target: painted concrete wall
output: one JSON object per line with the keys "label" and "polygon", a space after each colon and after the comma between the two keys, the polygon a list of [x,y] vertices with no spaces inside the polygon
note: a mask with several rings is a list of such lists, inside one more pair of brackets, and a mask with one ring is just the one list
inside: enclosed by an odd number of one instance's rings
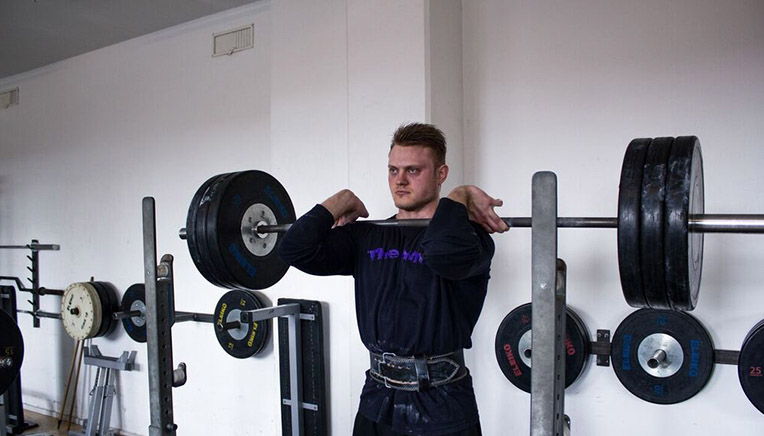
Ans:
{"label": "painted concrete wall", "polygon": [[[704,150],[706,210],[712,213],[756,213],[764,209],[762,176],[759,167],[764,158],[760,142],[764,129],[764,5],[755,1],[539,2],[491,1],[464,3],[464,59],[466,172],[464,177],[502,195],[504,216],[526,216],[530,213],[531,175],[538,170],[553,170],[558,176],[558,203],[560,216],[616,216],[620,164],[629,140],[639,137],[698,135]],[[735,367],[718,365],[708,384],[698,395],[679,405],[661,406],[641,401],[622,387],[611,368],[591,366],[566,393],[566,412],[571,416],[575,435],[641,434],[760,434],[764,418],[746,399],[740,387]],[[517,229],[498,237],[488,300],[474,334],[475,344],[470,361],[475,369],[479,404],[485,434],[528,434],[529,397],[505,380],[492,355],[494,337],[501,320],[511,309],[530,300],[530,231]],[[746,334],[764,315],[764,299],[757,276],[762,253],[760,236],[706,235],[702,287],[695,315],[710,332],[717,348],[738,350]],[[592,335],[600,328],[614,330],[632,310],[621,296],[614,230],[564,230],[559,231],[559,256],[568,263],[568,303],[585,321]]]}
{"label": "painted concrete wall", "polygon": [[[114,283],[120,291],[143,279],[140,204],[143,195],[157,198],[158,251],[175,255],[176,308],[209,314],[224,291],[208,284],[195,269],[176,230],[184,225],[189,200],[202,181],[219,173],[255,168],[274,174],[288,189],[298,215],[343,187],[350,187],[365,201],[373,218],[394,213],[383,178],[391,131],[406,121],[435,121],[448,133],[452,184],[475,183],[505,200],[504,216],[529,215],[531,174],[543,168],[558,173],[560,215],[614,216],[622,155],[633,137],[696,134],[704,146],[707,211],[760,213],[761,118],[764,111],[764,11],[758,2],[659,2],[613,5],[600,2],[568,3],[333,0],[259,3],[90,53],[0,82],[0,89],[20,86],[21,104],[0,113],[0,243],[24,243],[33,238],[62,245],[61,252],[42,252],[42,285],[55,289],[93,277]],[[261,356],[239,362],[221,351],[208,324],[183,323],[174,328],[174,359],[189,364],[189,384],[174,392],[176,420],[183,434],[277,434],[280,429],[277,352],[271,344]],[[734,367],[718,366],[706,390],[685,403],[662,407],[640,401],[621,386],[610,368],[590,367],[568,392],[566,404],[576,434],[605,435],[617,428],[626,435],[662,431],[711,435],[724,430],[743,435],[757,434],[763,418],[742,395]],[[493,338],[504,314],[530,299],[530,232],[518,228],[498,237],[489,296],[466,357],[475,379],[484,434],[527,434],[529,399],[504,379],[494,359]],[[278,284],[262,292],[271,303],[284,296],[325,301],[329,363],[331,434],[350,434],[368,358],[357,333],[351,282],[346,278],[313,278],[292,269]],[[706,240],[703,287],[696,315],[710,331],[717,348],[736,349],[749,329],[762,317],[762,297],[756,285],[758,237],[709,235]],[[568,262],[568,301],[590,327],[614,329],[631,310],[620,296],[613,230],[560,230],[560,256]],[[55,413],[59,408],[73,343],[56,321],[43,320],[41,329],[33,329],[28,316],[20,315],[28,352],[22,374],[27,407]],[[138,371],[119,375],[113,425],[131,434],[147,434],[148,394],[145,349],[120,331],[95,341],[106,355],[138,349]],[[254,22],[256,47],[229,57],[210,58],[211,33]],[[0,273],[24,276],[26,263],[21,252],[0,252]],[[83,416],[94,371],[87,371],[80,385],[79,416]],[[58,298],[45,297],[44,310],[57,311]]]}
{"label": "painted concrete wall", "polygon": [[[267,2],[227,12],[99,50],[3,81],[3,86],[19,86],[20,105],[0,112],[2,182],[0,240],[23,244],[32,238],[61,245],[61,251],[41,253],[41,285],[63,290],[69,283],[94,279],[112,282],[121,294],[131,284],[143,281],[141,198],[148,195],[156,198],[158,251],[175,255],[176,309],[210,314],[223,292],[206,282],[194,267],[184,243],[176,234],[184,225],[189,202],[199,185],[214,174],[257,167],[270,172],[270,86],[271,12]],[[210,324],[182,323],[174,328],[174,358],[189,365],[189,384],[174,392],[175,418],[185,432],[235,434],[243,414],[264,424],[254,434],[272,434],[278,420],[278,405],[267,393],[277,395],[278,379],[271,345],[263,358],[241,361],[231,358],[219,347]],[[57,320],[43,320],[41,329],[33,329],[29,316],[19,315],[27,352],[22,374],[24,402],[30,409],[58,414],[74,345]],[[124,350],[137,350],[137,370],[117,376],[118,395],[112,415],[113,426],[131,434],[147,434],[149,421],[146,345],[133,343],[120,327],[110,336],[93,340],[104,355],[118,355]],[[253,23],[255,31],[255,48],[231,56],[211,57],[213,33]],[[0,267],[5,274],[26,275],[23,252],[1,252]],[[87,397],[96,373],[86,367],[78,391],[77,417],[87,414]],[[59,311],[60,297],[43,297],[44,310]],[[239,404],[243,407],[209,407],[213,404]]]}

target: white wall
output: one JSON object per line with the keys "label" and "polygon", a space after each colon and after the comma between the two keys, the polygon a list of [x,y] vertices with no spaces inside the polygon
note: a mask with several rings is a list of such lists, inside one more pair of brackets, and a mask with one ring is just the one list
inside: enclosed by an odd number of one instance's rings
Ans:
{"label": "white wall", "polygon": [[[386,153],[392,131],[403,122],[433,120],[448,132],[452,183],[476,183],[505,200],[502,215],[527,215],[530,210],[530,176],[541,168],[558,172],[561,215],[614,216],[622,155],[629,140],[641,136],[697,134],[704,145],[707,210],[715,212],[760,212],[764,206],[757,196],[762,180],[756,166],[763,157],[759,146],[764,108],[764,12],[759,2],[653,2],[616,6],[606,3],[463,2],[418,0],[334,0],[258,3],[94,52],[0,82],[0,90],[19,85],[22,104],[0,112],[0,243],[24,243],[33,238],[63,246],[60,252],[42,252],[42,285],[56,289],[94,277],[114,283],[122,291],[142,278],[140,198],[149,195],[156,197],[159,252],[175,254],[177,310],[211,313],[223,291],[207,284],[196,271],[176,230],[184,224],[189,200],[199,185],[211,175],[253,167],[270,172],[285,185],[299,214],[343,187],[351,187],[365,202],[374,218],[393,214],[384,180]],[[262,356],[239,362],[221,351],[208,324],[183,323],[174,328],[174,359],[189,364],[189,384],[174,391],[176,421],[184,434],[279,434],[277,354],[271,345]],[[606,435],[616,428],[626,435],[669,430],[677,434],[755,434],[763,418],[743,397],[734,367],[718,366],[707,388],[692,400],[673,406],[656,406],[637,399],[620,386],[611,368],[591,367],[568,393],[566,404],[576,434]],[[530,231],[517,229],[498,237],[488,299],[467,358],[475,379],[485,435],[528,433],[528,397],[504,379],[494,359],[493,338],[504,314],[530,299]],[[344,278],[313,278],[292,269],[264,295],[274,303],[279,297],[311,298],[326,302],[331,432],[349,435],[368,358],[357,333],[351,280]],[[696,315],[709,328],[718,348],[735,349],[762,314],[762,295],[756,287],[757,237],[709,235],[706,240],[703,288]],[[568,263],[569,302],[593,331],[615,327],[631,310],[621,297],[615,258],[614,230],[561,230],[560,254]],[[57,412],[73,343],[56,321],[43,320],[41,329],[33,329],[28,316],[20,315],[28,351],[22,374],[27,407]],[[120,374],[113,424],[128,432],[145,435],[149,420],[145,349],[120,332],[96,341],[106,355],[138,349],[138,372]],[[229,57],[210,58],[210,34],[254,21],[256,47]],[[26,275],[22,252],[0,252],[0,273]],[[79,416],[83,416],[93,372],[80,384]],[[57,297],[44,297],[45,310],[56,311]]]}
{"label": "white wall", "polygon": [[[177,310],[212,313],[222,291],[207,283],[193,266],[184,243],[176,235],[184,225],[188,203],[199,185],[211,175],[256,167],[270,172],[270,72],[271,26],[269,5],[261,2],[99,50],[3,81],[1,88],[19,86],[20,105],[0,111],[0,239],[5,243],[26,243],[32,238],[61,245],[61,251],[41,253],[41,285],[62,290],[70,283],[94,278],[112,282],[121,293],[131,284],[143,281],[141,199],[146,195],[156,197],[158,251],[175,255]],[[189,383],[174,393],[176,419],[182,430],[199,429],[207,434],[234,434],[244,408],[224,405],[246,405],[252,417],[265,423],[259,434],[270,435],[278,418],[278,376],[272,346],[263,358],[241,361],[231,358],[220,349],[210,324],[182,323],[174,328],[174,360],[188,362]],[[59,412],[73,343],[56,320],[43,319],[41,329],[33,329],[29,315],[19,315],[27,352],[22,372],[23,399],[31,410]],[[137,350],[138,371],[119,374],[112,425],[135,434],[146,434],[149,422],[146,346],[132,342],[120,327],[112,336],[93,340],[105,355],[119,355],[122,350]],[[211,58],[211,34],[254,22],[255,48],[230,56]],[[26,275],[24,253],[1,251],[0,270],[6,275]],[[87,413],[87,394],[94,380],[95,371],[88,371],[78,389],[78,417]],[[59,311],[60,297],[43,297],[44,310]],[[20,309],[29,309],[26,293],[19,297]],[[222,407],[210,407],[210,400],[221,401]],[[254,400],[250,392],[261,393]]]}
{"label": "white wall", "polygon": [[[158,252],[175,254],[176,309],[210,313],[223,291],[206,283],[195,269],[177,232],[184,223],[189,200],[202,181],[216,174],[254,167],[272,173],[286,186],[299,214],[343,187],[354,189],[377,217],[393,213],[384,181],[391,132],[402,122],[428,120],[427,31],[428,2],[327,1],[259,3],[100,50],[3,81],[0,88],[20,86],[21,105],[0,112],[2,191],[0,238],[21,243],[33,237],[62,245],[61,253],[43,253],[42,285],[58,289],[91,276],[112,282],[122,291],[142,278],[140,199],[149,194],[157,199]],[[259,357],[240,362],[227,356],[218,346],[208,324],[183,323],[174,327],[174,358],[189,365],[189,384],[174,392],[176,421],[182,430],[211,434],[276,434],[280,428],[277,356],[272,345]],[[368,358],[358,338],[349,278],[315,280],[295,270],[263,294],[274,303],[279,297],[310,298],[327,302],[331,430],[336,434],[350,433]],[[20,323],[28,345],[22,376],[27,407],[52,413],[59,408],[72,345],[56,321],[45,322],[39,331],[24,317]],[[138,371],[120,375],[118,407],[112,423],[125,431],[144,435],[149,421],[145,347],[133,344],[120,330],[108,338],[95,340],[105,354],[117,354],[124,349],[138,349]],[[210,58],[210,34],[254,21],[256,48],[221,58]],[[25,275],[23,255],[2,253],[1,270]],[[461,161],[458,137],[449,160]],[[461,82],[450,81],[451,95],[461,95]],[[55,298],[46,298],[44,309],[57,311]],[[256,423],[242,428],[241,415]],[[90,386],[88,381],[81,383],[80,394]]]}
{"label": "white wall", "polygon": [[[650,1],[644,2],[545,2],[499,1],[464,2],[464,48],[466,179],[499,193],[505,201],[503,216],[527,216],[530,212],[531,175],[538,170],[553,170],[557,175],[560,216],[615,216],[620,166],[627,143],[635,137],[697,135],[703,145],[707,212],[755,213],[764,211],[761,138],[764,131],[764,4],[757,1]],[[620,385],[611,368],[593,366],[566,392],[566,411],[572,418],[574,435],[641,434],[760,435],[764,417],[745,399],[734,366],[717,365],[710,382],[698,396],[678,405],[660,406],[640,401]],[[488,300],[473,337],[476,342],[469,361],[474,368],[479,405],[485,434],[528,434],[529,396],[513,387],[502,375],[491,352],[497,327],[511,309],[530,300],[530,231],[517,229],[496,238],[497,248]],[[693,314],[708,328],[717,348],[738,350],[747,331],[764,316],[764,298],[757,275],[763,255],[760,236],[707,235],[700,302]],[[632,310],[620,295],[614,230],[560,230],[559,255],[568,263],[568,303],[583,317],[592,335],[600,328],[613,330]]]}

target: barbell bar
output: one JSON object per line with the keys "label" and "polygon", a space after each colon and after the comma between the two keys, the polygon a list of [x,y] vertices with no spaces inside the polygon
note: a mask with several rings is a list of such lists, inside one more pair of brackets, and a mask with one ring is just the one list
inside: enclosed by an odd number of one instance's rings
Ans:
{"label": "barbell bar", "polygon": [[[690,232],[711,233],[764,234],[764,214],[705,214],[689,216],[688,227]],[[618,228],[618,217],[557,217],[557,228]],[[384,226],[415,227],[426,227],[430,224],[430,219],[399,219],[397,220],[360,220],[359,222],[375,225]],[[286,233],[293,223],[270,225],[265,224],[242,228],[242,233],[257,235],[272,233]],[[528,217],[499,217],[511,228],[532,228],[532,219]],[[179,237],[184,240],[187,238],[187,228],[180,228]]]}
{"label": "barbell bar", "polygon": [[[746,233],[755,234],[764,233],[764,214],[743,214],[739,215],[725,214],[704,214],[690,216],[688,223],[689,231],[704,233]],[[614,217],[557,217],[557,224],[558,228],[618,228],[618,218]],[[363,220],[364,223],[383,226],[422,227],[429,225],[430,219],[402,219],[400,220]],[[252,234],[281,233],[288,231],[292,224],[281,224],[277,225],[265,225],[253,226],[250,230]],[[528,217],[500,217],[510,228],[532,228],[532,219]]]}

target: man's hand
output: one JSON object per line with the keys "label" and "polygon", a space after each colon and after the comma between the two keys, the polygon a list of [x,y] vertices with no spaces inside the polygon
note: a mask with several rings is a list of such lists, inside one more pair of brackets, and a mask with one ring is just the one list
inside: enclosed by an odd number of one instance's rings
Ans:
{"label": "man's hand", "polygon": [[360,216],[365,218],[369,216],[367,209],[361,200],[350,190],[344,189],[325,200],[322,204],[333,216],[335,220],[334,227],[339,226],[356,221]]}
{"label": "man's hand", "polygon": [[471,185],[464,185],[453,189],[447,196],[450,199],[463,204],[467,207],[469,218],[483,226],[490,234],[495,232],[502,233],[509,230],[509,227],[504,220],[500,218],[493,209],[503,205],[503,201],[499,199],[495,199],[491,197],[478,187]]}

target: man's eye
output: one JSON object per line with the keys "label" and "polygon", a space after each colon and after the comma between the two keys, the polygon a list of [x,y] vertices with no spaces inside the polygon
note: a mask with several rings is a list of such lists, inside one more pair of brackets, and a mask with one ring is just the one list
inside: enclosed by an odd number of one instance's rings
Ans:
{"label": "man's eye", "polygon": [[407,171],[411,174],[416,174],[418,171],[418,169],[414,168],[412,168]]}
{"label": "man's eye", "polygon": [[397,173],[397,169],[393,168],[390,168],[389,171],[390,174],[395,174]]}

